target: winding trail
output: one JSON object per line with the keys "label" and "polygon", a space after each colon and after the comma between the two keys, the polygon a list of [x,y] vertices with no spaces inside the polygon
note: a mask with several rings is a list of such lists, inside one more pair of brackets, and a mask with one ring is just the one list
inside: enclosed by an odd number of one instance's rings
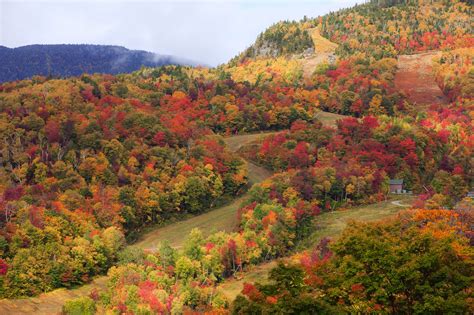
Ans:
{"label": "winding trail", "polygon": [[[171,246],[178,248],[182,245],[191,230],[195,228],[200,228],[205,236],[215,231],[224,231],[229,232],[235,229],[238,224],[236,214],[238,209],[243,201],[249,196],[245,193],[228,204],[200,215],[159,228],[146,234],[137,242],[132,246],[137,246],[141,248],[154,251],[159,243],[165,240],[169,241]],[[236,152],[243,146],[275,132],[265,132],[256,134],[240,135],[224,138],[225,143],[231,151]],[[266,169],[247,161],[249,184],[252,185],[261,182],[270,177],[273,173]]]}
{"label": "winding trail", "polygon": [[[228,204],[197,216],[161,227],[147,233],[137,242],[131,246],[135,246],[153,251],[161,241],[168,240],[173,247],[180,247],[190,232],[194,228],[200,228],[204,235],[208,234],[214,231],[230,231],[234,229],[237,223],[236,213],[243,200],[247,197],[247,192]],[[34,314],[41,315],[45,315],[60,314],[64,303],[68,300],[83,296],[87,296],[93,289],[102,290],[106,289],[107,281],[107,276],[97,276],[91,283],[72,289],[61,288],[33,297],[21,299],[4,299],[0,300],[0,315],[7,315]],[[224,140],[231,151],[236,152],[241,146],[259,139],[274,132],[267,132],[265,133],[242,135],[224,138]],[[273,173],[266,169],[249,162],[247,162],[248,168],[248,175],[250,185],[261,182],[272,175]]]}
{"label": "winding trail", "polygon": [[411,205],[403,204],[402,204],[400,200],[394,200],[396,201],[392,201],[391,204],[399,207],[408,207]]}
{"label": "winding trail", "polygon": [[338,46],[337,44],[330,41],[321,35],[319,27],[315,27],[317,28],[308,29],[314,45],[314,53],[308,56],[299,59],[302,65],[303,73],[303,78],[310,78],[319,64],[323,63],[327,63],[331,64],[335,62],[337,58],[335,54],[335,51]]}

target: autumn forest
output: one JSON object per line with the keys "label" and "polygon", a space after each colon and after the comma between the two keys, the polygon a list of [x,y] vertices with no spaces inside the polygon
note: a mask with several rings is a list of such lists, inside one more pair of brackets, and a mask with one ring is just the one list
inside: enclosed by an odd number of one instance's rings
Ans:
{"label": "autumn forest", "polygon": [[[31,302],[51,314],[470,314],[474,309],[473,282],[474,270],[474,63],[473,8],[469,1],[377,0],[314,18],[278,22],[262,32],[251,46],[226,63],[214,68],[170,65],[121,74],[87,74],[67,78],[38,76],[0,84],[0,313],[14,313]],[[370,220],[357,213],[368,207],[376,207]],[[348,222],[336,219],[341,215],[352,216]],[[253,271],[266,269],[255,277],[248,277]],[[176,227],[178,237],[165,233]],[[340,223],[333,234],[324,231]],[[37,307],[23,313],[43,313]],[[235,294],[225,289],[238,284]],[[395,182],[403,188],[394,191]]]}

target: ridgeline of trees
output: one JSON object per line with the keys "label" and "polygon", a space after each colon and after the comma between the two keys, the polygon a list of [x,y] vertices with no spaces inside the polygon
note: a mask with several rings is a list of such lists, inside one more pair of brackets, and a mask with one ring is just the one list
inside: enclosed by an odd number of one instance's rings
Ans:
{"label": "ridgeline of trees", "polygon": [[30,45],[16,48],[9,48],[0,46],[0,82],[19,80],[30,78],[35,75],[57,77],[65,77],[78,76],[84,73],[103,73],[112,74],[127,73],[135,71],[139,69],[143,66],[148,67],[154,67],[172,64],[185,64],[189,62],[180,59],[172,56],[160,55],[144,51],[134,50],[129,50],[123,47],[117,46],[95,45]]}

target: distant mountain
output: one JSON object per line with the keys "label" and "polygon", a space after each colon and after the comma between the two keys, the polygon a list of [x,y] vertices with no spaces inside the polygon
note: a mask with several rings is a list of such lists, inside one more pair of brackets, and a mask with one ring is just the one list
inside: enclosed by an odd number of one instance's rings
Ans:
{"label": "distant mountain", "polygon": [[121,46],[99,45],[65,45],[32,45],[15,48],[9,48],[4,46],[0,46],[0,82],[19,80],[31,77],[35,75],[67,77],[79,75],[83,73],[105,73],[114,74],[130,72],[137,70],[142,66],[153,67],[172,64],[191,65],[195,65],[196,63],[183,59],[168,55],[162,55],[140,50],[130,50]]}

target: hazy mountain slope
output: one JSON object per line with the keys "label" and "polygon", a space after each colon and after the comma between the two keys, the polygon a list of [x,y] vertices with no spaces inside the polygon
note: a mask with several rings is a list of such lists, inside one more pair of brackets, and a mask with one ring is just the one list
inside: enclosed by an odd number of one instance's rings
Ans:
{"label": "hazy mountain slope", "polygon": [[149,52],[137,50],[131,50],[118,46],[94,45],[31,45],[15,48],[8,48],[0,45],[0,82],[10,81],[23,79],[31,77],[35,75],[67,77],[79,75],[83,73],[104,73],[115,74],[135,71],[142,66],[152,67],[173,64],[193,64],[193,62],[168,55],[160,55]]}

